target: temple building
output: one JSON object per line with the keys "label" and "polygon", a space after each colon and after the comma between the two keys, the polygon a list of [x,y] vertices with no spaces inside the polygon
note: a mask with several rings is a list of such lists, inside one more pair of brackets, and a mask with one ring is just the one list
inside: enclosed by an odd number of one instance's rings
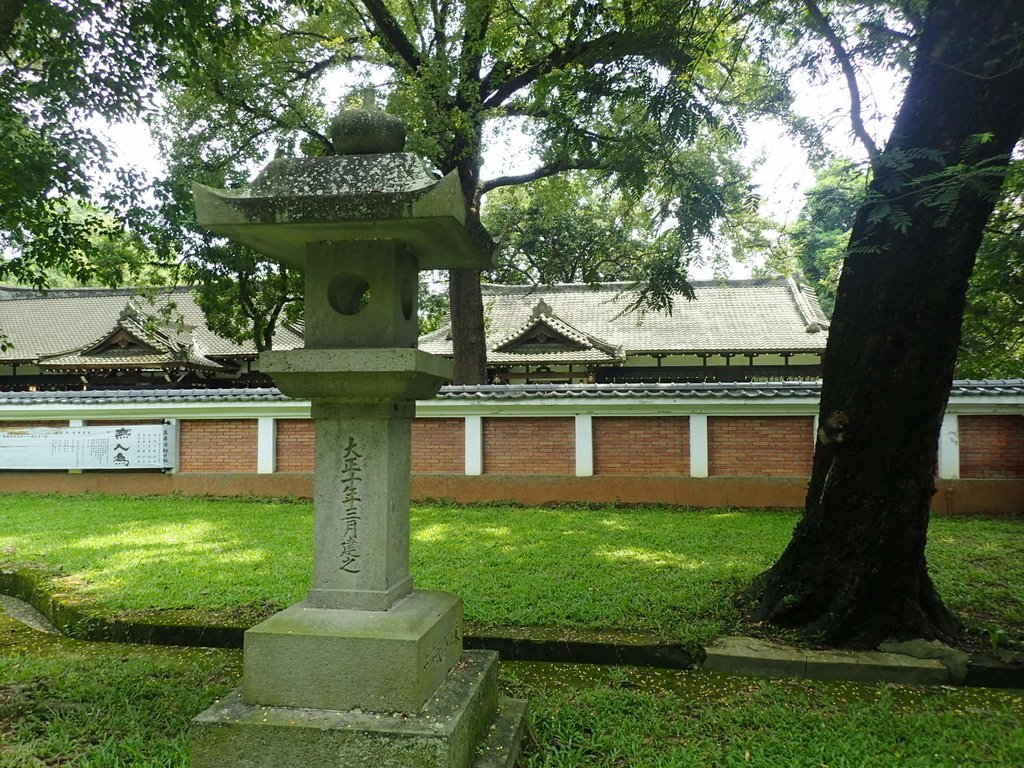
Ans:
{"label": "temple building", "polygon": [[[237,344],[210,331],[192,290],[183,286],[157,290],[152,296],[134,289],[55,289],[43,294],[31,289],[0,287],[0,329],[4,347],[0,353],[0,390],[55,390],[163,387],[186,388],[268,386],[270,380],[258,374],[257,352],[253,344]],[[275,340],[278,349],[302,347],[301,331],[286,324],[279,326]]]}
{"label": "temple building", "polygon": [[[829,324],[812,289],[792,278],[762,280],[694,281],[695,300],[673,295],[671,313],[629,310],[636,297],[625,283],[524,286],[483,285],[483,294],[489,379],[494,383],[580,383],[742,381],[812,379],[819,378]],[[452,355],[451,328],[448,324],[420,338],[420,348],[430,353]]]}
{"label": "temple building", "polygon": [[[792,278],[764,280],[705,281],[694,283],[695,299],[673,296],[671,313],[630,310],[635,297],[627,284],[528,286],[483,285],[483,292],[489,381],[514,384],[805,380],[819,378],[829,323],[811,289]],[[57,390],[149,387],[190,388],[271,386],[268,378],[259,373],[257,348],[250,342],[239,344],[211,332],[190,288],[176,286],[150,294],[131,289],[55,289],[45,294],[25,288],[0,288],[0,390]],[[452,356],[450,323],[419,339],[421,350],[446,356]],[[274,349],[290,349],[303,346],[303,325],[283,323],[276,330]]]}

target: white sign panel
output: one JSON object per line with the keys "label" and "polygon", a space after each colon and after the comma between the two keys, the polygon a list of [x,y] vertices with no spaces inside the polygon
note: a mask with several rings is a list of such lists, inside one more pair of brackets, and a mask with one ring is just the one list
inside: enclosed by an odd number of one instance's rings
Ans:
{"label": "white sign panel", "polygon": [[77,469],[127,470],[136,469],[168,469],[174,466],[175,442],[170,424],[153,425],[91,426],[60,428],[7,428],[0,430],[0,470]]}

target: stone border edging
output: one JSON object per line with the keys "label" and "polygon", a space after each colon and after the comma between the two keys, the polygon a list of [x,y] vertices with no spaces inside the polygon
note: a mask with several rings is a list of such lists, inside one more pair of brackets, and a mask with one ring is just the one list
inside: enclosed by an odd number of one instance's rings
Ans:
{"label": "stone border edging", "polygon": [[[31,569],[0,569],[0,592],[22,600],[36,609],[65,636],[91,641],[226,648],[242,648],[245,627],[155,623],[104,618],[62,602],[48,593],[41,585],[41,578]],[[539,638],[523,633],[495,631],[477,634],[470,627],[463,640],[466,650],[495,650],[504,660],[644,666],[686,670],[699,665],[703,656],[692,653],[681,644],[672,644],[640,639],[627,642],[605,642],[583,639]]]}
{"label": "stone border edging", "polygon": [[[469,650],[495,650],[503,660],[638,666],[677,669],[699,668],[705,671],[762,677],[793,677],[821,680],[880,681],[909,684],[1024,689],[1024,663],[1008,664],[986,654],[971,655],[964,679],[956,681],[938,659],[919,659],[899,653],[799,650],[755,638],[723,637],[695,654],[681,644],[661,643],[636,636],[617,641],[530,636],[526,631],[492,630],[486,633],[466,633],[463,646]],[[65,636],[91,641],[226,648],[241,648],[246,627],[161,624],[104,618],[61,602],[43,589],[36,574],[31,569],[13,570],[0,568],[0,593],[22,600],[37,610]]]}

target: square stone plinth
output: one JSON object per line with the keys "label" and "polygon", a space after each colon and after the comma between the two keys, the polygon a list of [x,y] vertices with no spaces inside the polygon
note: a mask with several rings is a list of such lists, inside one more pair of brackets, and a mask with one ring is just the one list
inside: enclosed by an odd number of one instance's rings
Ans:
{"label": "square stone plinth", "polygon": [[447,593],[417,590],[385,612],[312,608],[302,602],[266,619],[245,633],[242,696],[245,704],[335,710],[363,710],[416,713],[437,689],[462,653],[462,600]]}
{"label": "square stone plinth", "polygon": [[302,708],[253,706],[244,703],[238,689],[193,719],[191,734],[192,768],[477,768],[504,768],[514,765],[524,727],[525,702],[497,698],[496,678],[497,658],[496,652],[466,652],[422,711],[414,715],[354,711],[342,712]]}

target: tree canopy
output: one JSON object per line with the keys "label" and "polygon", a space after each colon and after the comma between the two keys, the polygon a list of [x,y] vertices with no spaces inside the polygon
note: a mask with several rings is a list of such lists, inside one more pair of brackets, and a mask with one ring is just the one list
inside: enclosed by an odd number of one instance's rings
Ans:
{"label": "tree canopy", "polygon": [[103,250],[123,227],[120,215],[139,202],[145,184],[137,174],[114,163],[99,126],[103,123],[135,119],[152,109],[158,81],[173,75],[177,62],[250,24],[263,23],[262,8],[252,4],[238,4],[238,13],[228,20],[214,0],[184,3],[155,0],[148,2],[101,2],[97,0],[9,0],[0,9],[0,201],[0,249],[9,257],[0,261],[0,278],[43,287],[54,269],[74,279],[88,279],[103,263]]}
{"label": "tree canopy", "polygon": [[591,283],[632,279],[640,272],[644,261],[653,257],[656,247],[657,216],[648,206],[633,202],[601,183],[586,176],[565,174],[522,185],[498,189],[490,195],[484,208],[483,222],[498,244],[496,256],[497,268],[486,276],[495,282],[513,284]]}
{"label": "tree canopy", "polygon": [[[334,150],[325,130],[339,71],[348,73],[349,83],[375,83],[389,110],[404,117],[410,132],[409,149],[428,156],[443,173],[458,171],[468,205],[479,211],[481,196],[493,190],[580,169],[591,170],[636,195],[652,194],[659,225],[674,227],[672,259],[660,262],[664,279],[681,280],[699,238],[732,212],[737,198],[734,173],[721,165],[741,143],[743,115],[783,112],[789,100],[784,82],[758,54],[763,29],[754,13],[759,3],[662,0],[641,4],[570,0],[548,3],[478,0],[459,3],[418,0],[402,4],[365,0],[358,2],[291,2],[271,22],[202,52],[165,93],[170,105],[161,125],[173,177],[165,192],[170,222],[187,227],[187,181],[239,183],[266,154],[331,154]],[[484,380],[483,317],[478,274],[455,273],[450,276],[457,381]],[[484,149],[512,136],[528,141],[537,165],[525,173],[482,178]],[[692,152],[701,141],[716,146],[714,152]]]}
{"label": "tree canopy", "polygon": [[[969,284],[962,335],[957,361],[956,376],[963,378],[1002,378],[1020,376],[1024,368],[1024,326],[1019,319],[1024,316],[1024,251],[1021,234],[1024,223],[1024,162],[1017,160],[1010,163],[999,201],[986,225]],[[787,272],[799,268],[816,290],[823,308],[831,316],[849,237],[858,211],[868,200],[869,174],[865,168],[845,159],[837,159],[818,173],[816,183],[807,194],[805,204],[788,235],[788,247],[767,266],[769,270]]]}

